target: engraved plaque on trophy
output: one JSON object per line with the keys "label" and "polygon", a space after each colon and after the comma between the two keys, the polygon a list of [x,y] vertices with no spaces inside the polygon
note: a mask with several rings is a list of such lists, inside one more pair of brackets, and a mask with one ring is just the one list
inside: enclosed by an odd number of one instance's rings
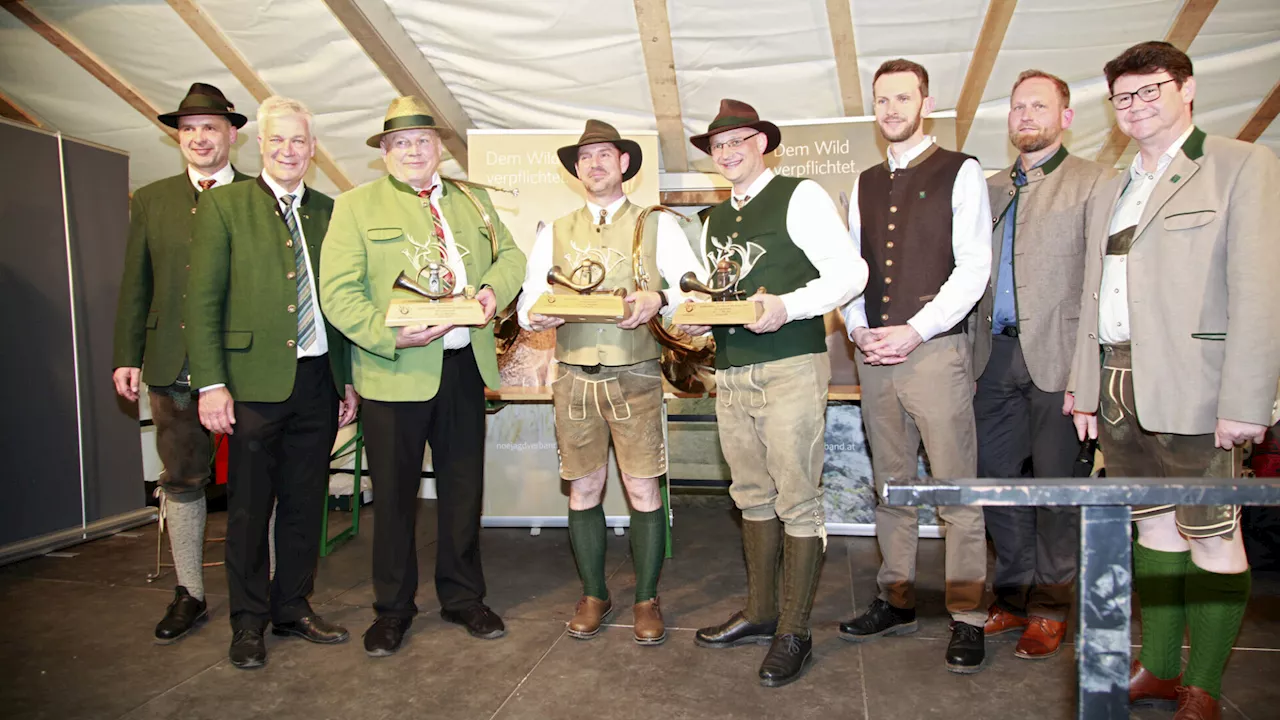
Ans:
{"label": "engraved plaque on trophy", "polygon": [[554,266],[547,272],[547,284],[561,286],[572,290],[573,294],[546,293],[537,299],[531,309],[531,313],[561,318],[568,322],[605,323],[616,323],[631,315],[631,305],[624,301],[627,292],[623,289],[600,289],[608,271],[602,262],[590,258],[581,260],[567,277],[559,266]]}

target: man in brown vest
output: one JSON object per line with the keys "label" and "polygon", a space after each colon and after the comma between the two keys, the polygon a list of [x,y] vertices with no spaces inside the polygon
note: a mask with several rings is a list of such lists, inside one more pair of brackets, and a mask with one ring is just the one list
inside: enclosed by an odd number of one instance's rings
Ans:
{"label": "man in brown vest", "polygon": [[[1066,82],[1037,69],[1021,73],[1011,92],[1008,128],[1010,140],[1021,153],[1014,165],[987,180],[992,206],[992,281],[978,308],[974,339],[979,477],[1026,478],[1028,461],[1035,477],[1071,477],[1081,448],[1068,413],[1063,414],[1064,393],[1075,343],[1084,266],[1085,222],[1092,192],[1114,174],[1109,168],[1067,153],[1061,137],[1074,119]],[[1072,507],[992,507],[985,508],[985,521],[995,549],[994,602],[989,608],[985,636],[1022,631],[1014,655],[1027,659],[1044,659],[1057,653],[1065,636],[1078,548],[1078,511]]]}
{"label": "man in brown vest", "polygon": [[246,120],[216,86],[194,82],[176,110],[157,117],[163,123],[178,130],[179,146],[187,165],[182,173],[144,186],[133,195],[130,208],[130,230],[115,326],[113,381],[118,395],[133,403],[139,399],[140,380],[148,385],[148,399],[156,434],[156,450],[165,468],[159,479],[177,583],[173,601],[155,630],[156,643],[165,645],[180,639],[207,617],[203,571],[203,549],[207,511],[204,491],[210,480],[211,442],[197,412],[197,392],[191,388],[183,326],[185,317],[182,304],[190,268],[189,253],[197,201],[204,190],[251,178],[233,169],[228,154]]}
{"label": "man in brown vest", "polygon": [[[919,447],[922,439],[935,478],[974,478],[977,468],[971,345],[965,334],[966,318],[986,288],[991,268],[990,213],[986,184],[977,159],[943,149],[923,133],[922,120],[935,106],[928,94],[928,72],[917,63],[900,59],[883,63],[872,80],[877,124],[890,145],[887,162],[864,171],[854,186],[849,228],[871,270],[866,292],[845,308],[845,325],[859,350],[855,358],[861,384],[863,419],[870,448],[877,495],[887,480],[915,478]],[[982,510],[975,507],[938,507],[938,515],[946,525],[946,606],[952,617],[952,636],[946,652],[946,666],[955,673],[979,672],[985,657],[982,606],[986,569],[986,546]],[[843,638],[855,642],[916,631],[914,583],[918,533],[916,508],[879,505],[876,509],[876,529],[883,560],[877,579],[879,594],[866,613],[839,627]]]}
{"label": "man in brown vest", "polygon": [[[680,277],[691,270],[703,281],[707,278],[675,218],[662,212],[647,219],[640,261],[644,273],[656,270],[671,288],[661,292],[639,289],[633,269],[633,240],[642,210],[625,196],[622,184],[636,176],[642,165],[641,148],[605,122],[589,119],[578,143],[557,150],[565,169],[582,182],[588,203],[540,230],[529,257],[518,314],[522,327],[537,331],[556,328],[556,367],[553,389],[560,473],[570,488],[568,529],[584,591],[567,631],[578,640],[594,637],[613,610],[605,579],[606,524],[602,504],[611,436],[631,508],[630,536],[635,573],[634,640],[641,645],[660,645],[667,637],[656,590],[665,552],[666,526],[658,479],[668,468],[663,435],[661,349],[645,324],[661,311],[668,316],[684,298],[677,286]],[[535,301],[550,290],[546,278],[549,268],[559,265],[567,275],[585,261],[594,261],[605,275],[600,288],[625,288],[632,314],[616,324],[565,323],[563,319],[530,312]]]}
{"label": "man in brown vest", "polygon": [[[1275,238],[1280,219],[1280,163],[1268,148],[1207,134],[1193,124],[1192,108],[1197,88],[1189,56],[1167,42],[1143,42],[1128,49],[1104,66],[1118,127],[1140,150],[1123,174],[1100,189],[1089,220],[1080,324],[1068,391],[1074,394],[1075,421],[1080,437],[1098,437],[1110,477],[1237,477],[1241,470],[1241,445],[1259,441],[1278,418],[1280,373],[1280,245]],[[1130,701],[1134,705],[1177,704],[1176,720],[1219,719],[1221,679],[1250,595],[1251,574],[1240,529],[1239,505],[1163,505],[1132,508],[1138,536],[1133,544],[1134,589],[1141,603],[1141,653],[1131,664]],[[1184,636],[1190,644],[1185,670],[1182,663]]]}
{"label": "man in brown vest", "polygon": [[[725,98],[707,132],[690,138],[693,145],[711,156],[721,174],[734,185],[731,198],[712,208],[702,235],[703,249],[712,265],[725,261],[738,265],[738,290],[760,304],[763,313],[753,324],[716,327],[716,411],[722,450],[732,474],[730,493],[741,513],[748,586],[746,607],[721,624],[698,630],[694,643],[705,648],[727,648],[750,644],[771,644],[758,672],[762,686],[779,687],[799,679],[812,658],[811,610],[827,539],[821,480],[824,455],[825,417],[830,371],[823,316],[861,292],[866,278],[865,264],[858,256],[829,195],[813,180],[776,175],[765,166],[764,156],[781,144],[781,131],[745,103]],[[688,328],[695,335],[707,328]]]}

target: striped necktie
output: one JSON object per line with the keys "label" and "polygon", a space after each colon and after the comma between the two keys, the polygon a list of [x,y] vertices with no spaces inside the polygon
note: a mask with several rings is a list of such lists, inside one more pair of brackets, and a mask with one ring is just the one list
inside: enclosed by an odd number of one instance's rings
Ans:
{"label": "striped necktie", "polygon": [[445,233],[442,220],[440,215],[434,204],[430,203],[430,198],[440,186],[434,184],[431,188],[424,190],[418,192],[419,197],[423,199],[426,205],[430,208],[436,237],[438,239],[442,256],[443,256],[446,245]]}
{"label": "striped necktie", "polygon": [[304,251],[303,240],[293,209],[294,195],[287,194],[280,197],[283,207],[285,220],[291,236],[291,243],[294,249],[296,272],[296,286],[298,298],[297,310],[298,334],[297,346],[304,350],[310,347],[315,337],[314,304],[309,277],[310,271]]}

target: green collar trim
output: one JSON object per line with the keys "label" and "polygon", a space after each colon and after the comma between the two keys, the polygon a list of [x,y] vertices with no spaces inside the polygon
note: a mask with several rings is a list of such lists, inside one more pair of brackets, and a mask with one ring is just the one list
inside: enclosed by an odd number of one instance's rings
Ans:
{"label": "green collar trim", "polygon": [[1197,127],[1193,127],[1192,131],[1182,146],[1182,152],[1191,160],[1195,161],[1204,156],[1204,144],[1206,137],[1206,133]]}
{"label": "green collar trim", "polygon": [[1043,163],[1040,167],[1046,175],[1050,174],[1061,165],[1064,160],[1068,157],[1069,153],[1065,145],[1061,145],[1057,151],[1050,159]]}
{"label": "green collar trim", "polygon": [[[407,193],[416,197],[418,193],[410,185],[401,181],[392,175],[387,175],[388,179],[396,190]],[[442,197],[447,196],[448,192],[448,183],[441,177]]]}

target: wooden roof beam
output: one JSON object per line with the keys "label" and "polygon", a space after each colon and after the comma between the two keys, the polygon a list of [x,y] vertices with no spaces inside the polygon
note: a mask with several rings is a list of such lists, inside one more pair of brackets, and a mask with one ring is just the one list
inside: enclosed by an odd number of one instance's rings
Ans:
{"label": "wooden roof beam", "polygon": [[844,115],[848,117],[857,117],[865,114],[857,57],[854,28],[851,10],[851,0],[825,0],[834,53]]}
{"label": "wooden roof beam", "polygon": [[634,0],[634,5],[656,121],[664,172],[684,172],[688,170],[688,150],[684,131],[681,105],[674,61],[670,24],[666,0]]}
{"label": "wooden roof beam", "polygon": [[136,88],[66,32],[54,25],[21,0],[2,3],[4,8],[79,65],[173,139],[177,141],[177,131],[159,122],[157,117],[162,111]]}
{"label": "wooden roof beam", "polygon": [[[1179,12],[1164,40],[1186,52],[1219,0],[1186,0]],[[1117,125],[1113,127],[1108,138],[1097,155],[1096,161],[1104,165],[1113,166],[1126,150],[1130,141],[1129,137],[1124,134]]]}
{"label": "wooden roof beam", "polygon": [[432,65],[383,0],[325,0],[326,4],[352,37],[363,49],[400,95],[415,95],[423,99],[431,109],[434,121],[446,131],[442,133],[442,144],[465,171],[468,167],[467,133],[474,125],[464,109],[436,72]]}
{"label": "wooden roof beam", "polygon": [[1238,134],[1238,139],[1248,142],[1255,142],[1268,128],[1280,112],[1280,82],[1278,82],[1260,104]]}
{"label": "wooden roof beam", "polygon": [[963,148],[984,93],[996,59],[1000,50],[1018,0],[990,0],[974,53],[969,64],[956,107],[956,148]]}
{"label": "wooden roof beam", "polygon": [[23,107],[0,89],[0,117],[42,129],[48,129],[44,123],[31,112]]}
{"label": "wooden roof beam", "polygon": [[[260,103],[276,94],[253,68],[249,62],[235,47],[217,25],[210,15],[194,0],[167,0],[168,3],[240,82]],[[338,165],[324,144],[317,139],[316,145],[315,164],[343,193],[352,189],[354,184]]]}

